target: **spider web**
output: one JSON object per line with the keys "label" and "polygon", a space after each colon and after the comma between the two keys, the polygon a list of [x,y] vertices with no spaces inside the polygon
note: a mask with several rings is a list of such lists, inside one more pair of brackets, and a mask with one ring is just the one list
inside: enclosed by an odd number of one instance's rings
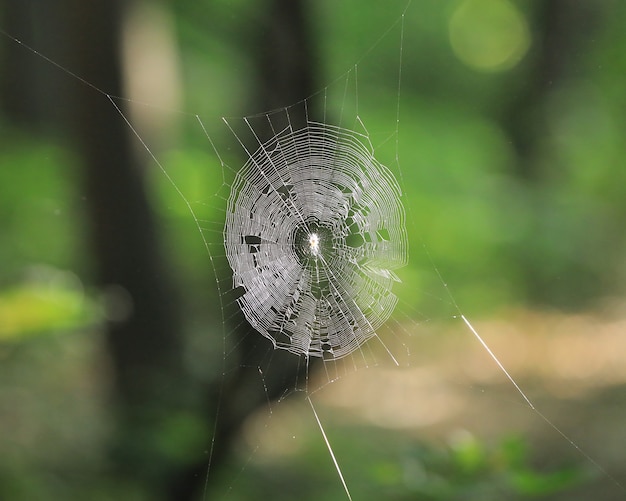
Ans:
{"label": "spider web", "polygon": [[[161,155],[131,117],[121,114],[172,186],[178,191],[201,233],[215,280],[223,341],[223,381],[236,370],[248,369],[258,380],[257,393],[267,400],[261,421],[265,430],[271,427],[277,405],[287,407],[286,397],[294,394],[308,405],[348,498],[351,482],[341,474],[341,455],[336,453],[315,403],[318,395],[355,377],[367,378],[373,367],[417,367],[414,339],[428,318],[417,313],[405,289],[392,294],[391,290],[402,278],[402,265],[406,264],[405,218],[402,200],[406,197],[399,154],[401,91],[396,90],[387,125],[370,131],[367,117],[359,100],[359,72],[367,63],[367,58],[314,96],[286,108],[252,116],[217,120],[192,114],[186,116],[214,152],[222,182],[214,194],[197,196],[176,180],[176,168]],[[495,364],[518,392],[530,410],[607,476],[610,475],[537,409],[457,305],[437,267],[432,262],[426,246],[418,248],[439,283],[438,289],[425,292],[452,311],[448,318],[456,318],[477,340]],[[227,145],[216,145],[214,130],[225,125],[245,155],[242,163]],[[253,446],[234,478],[226,481],[226,498],[236,489],[237,480],[259,452],[259,443]],[[399,57],[404,47],[404,13],[388,36],[396,35]],[[274,401],[269,389],[275,376],[286,381],[282,395]],[[327,253],[339,249],[336,264],[323,262]],[[416,232],[415,216],[408,212],[408,233]],[[322,110],[322,120],[314,120],[309,116],[312,109]],[[357,158],[353,165],[341,168],[341,158]],[[286,375],[282,364],[289,364],[295,380]],[[118,100],[102,92],[119,111]],[[304,332],[287,326],[292,326],[305,325]],[[208,478],[213,474],[209,459]],[[230,399],[226,390],[221,399]],[[323,159],[310,162],[311,156]]]}
{"label": "spider web", "polygon": [[377,162],[352,131],[308,121],[304,128],[294,131],[291,125],[261,145],[237,174],[228,203],[225,233],[227,256],[234,273],[234,286],[241,289],[241,296],[237,301],[249,323],[276,346],[299,355],[332,358],[342,358],[360,348],[386,321],[395,307],[396,297],[391,291],[393,281],[399,281],[392,269],[405,265],[406,236],[403,211],[399,201],[400,189],[388,170]]}

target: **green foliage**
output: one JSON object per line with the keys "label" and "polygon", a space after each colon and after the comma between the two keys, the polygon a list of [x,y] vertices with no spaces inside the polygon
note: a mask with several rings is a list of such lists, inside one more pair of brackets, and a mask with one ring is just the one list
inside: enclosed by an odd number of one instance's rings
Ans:
{"label": "green foliage", "polygon": [[445,449],[416,448],[415,458],[421,466],[420,480],[414,483],[415,497],[408,497],[404,499],[421,499],[433,501],[454,500],[496,500],[500,499],[515,500],[530,499],[557,493],[573,488],[583,482],[586,475],[580,468],[562,467],[555,471],[543,472],[533,466],[527,448],[527,444],[522,437],[508,437],[495,447],[491,447],[468,434],[464,434]]}
{"label": "green foliage", "polygon": [[[548,499],[559,494],[566,495],[590,480],[588,471],[579,466],[558,465],[547,468],[537,466],[526,439],[520,436],[505,436],[493,444],[480,439],[466,431],[458,432],[446,443],[424,443],[391,430],[360,426],[327,429],[335,452],[341,456],[341,468],[353,498],[361,500],[418,501],[521,501],[535,499]],[[293,499],[295,486],[298,486],[298,498],[304,501],[320,499],[343,500],[345,496],[325,446],[316,433],[316,429],[310,428],[310,435],[299,436],[297,452],[290,451],[283,457],[256,457],[264,454],[262,449],[246,459],[247,469],[239,473],[231,494],[234,500],[247,499],[254,493],[256,485],[263,484],[268,499],[279,501]]]}
{"label": "green foliage", "polygon": [[30,281],[0,291],[0,341],[16,340],[24,336],[43,333],[52,333],[80,328],[95,322],[98,317],[96,307],[85,296],[79,281],[75,276],[67,272],[51,269],[32,270],[33,277]]}

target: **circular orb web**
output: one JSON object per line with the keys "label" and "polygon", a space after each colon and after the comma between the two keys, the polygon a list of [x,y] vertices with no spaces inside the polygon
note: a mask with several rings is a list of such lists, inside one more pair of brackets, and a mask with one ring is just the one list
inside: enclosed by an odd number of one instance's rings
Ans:
{"label": "circular orb web", "polygon": [[309,121],[306,127],[296,130],[286,129],[260,146],[236,175],[228,201],[224,238],[227,258],[233,273],[233,284],[239,306],[248,322],[277,347],[301,355],[337,359],[355,352],[389,318],[397,302],[391,286],[398,279],[393,271],[407,263],[407,240],[404,209],[400,201],[401,190],[392,173],[375,159],[372,152],[364,143],[364,136],[350,130]]}

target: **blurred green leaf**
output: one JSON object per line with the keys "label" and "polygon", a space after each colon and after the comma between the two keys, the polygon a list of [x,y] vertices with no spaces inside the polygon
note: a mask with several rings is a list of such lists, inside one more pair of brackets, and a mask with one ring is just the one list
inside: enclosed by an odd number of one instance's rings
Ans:
{"label": "blurred green leaf", "polygon": [[530,470],[520,471],[516,471],[511,474],[511,481],[514,488],[519,493],[529,497],[542,496],[564,491],[574,486],[579,485],[584,477],[580,469],[574,468],[565,468],[551,473],[541,473]]}
{"label": "blurred green leaf", "polygon": [[63,330],[73,329],[86,325],[95,321],[97,317],[94,305],[87,299],[77,278],[72,273],[44,268],[39,268],[45,272],[38,273],[38,277],[34,280],[18,284],[0,291],[0,339],[9,340],[14,340],[30,335],[42,333],[50,333]]}

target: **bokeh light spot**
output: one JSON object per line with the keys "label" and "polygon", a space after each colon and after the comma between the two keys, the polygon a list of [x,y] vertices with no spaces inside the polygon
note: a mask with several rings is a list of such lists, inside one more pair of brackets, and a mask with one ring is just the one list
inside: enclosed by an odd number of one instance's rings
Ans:
{"label": "bokeh light spot", "polygon": [[530,45],[530,35],[527,23],[523,14],[508,0],[460,0],[449,19],[449,37],[452,48],[456,56],[465,64],[474,69],[484,71],[503,71],[514,67],[526,53]]}

